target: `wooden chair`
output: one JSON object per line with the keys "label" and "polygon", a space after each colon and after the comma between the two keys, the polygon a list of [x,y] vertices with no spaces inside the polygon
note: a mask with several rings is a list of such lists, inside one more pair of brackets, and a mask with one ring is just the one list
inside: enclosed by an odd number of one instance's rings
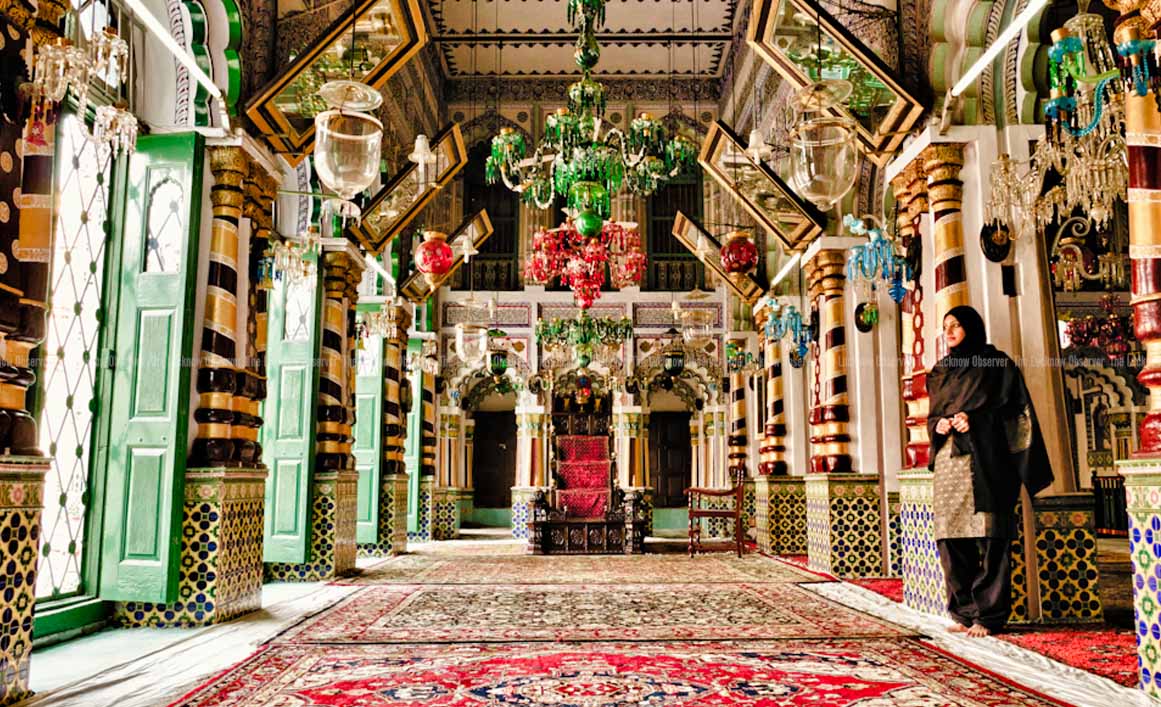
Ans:
{"label": "wooden chair", "polygon": [[[736,476],[735,485],[732,489],[687,488],[685,491],[689,498],[689,526],[688,535],[689,539],[688,552],[691,559],[696,552],[717,551],[735,551],[738,557],[742,557],[744,552],[742,518],[744,491],[744,476]],[[706,543],[701,542],[701,518],[715,518],[732,519],[734,527],[734,540]],[[733,508],[711,509],[702,507],[702,500],[734,497]]]}

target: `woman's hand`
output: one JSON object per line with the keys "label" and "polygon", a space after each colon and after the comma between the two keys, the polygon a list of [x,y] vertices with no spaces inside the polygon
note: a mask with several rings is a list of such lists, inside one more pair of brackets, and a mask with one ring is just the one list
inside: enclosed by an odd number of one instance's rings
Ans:
{"label": "woman's hand", "polygon": [[967,433],[969,430],[969,424],[967,415],[963,412],[958,412],[951,420],[951,425],[954,430],[960,433]]}
{"label": "woman's hand", "polygon": [[952,422],[949,418],[942,418],[937,423],[935,429],[936,433],[942,435],[947,435],[951,428]]}

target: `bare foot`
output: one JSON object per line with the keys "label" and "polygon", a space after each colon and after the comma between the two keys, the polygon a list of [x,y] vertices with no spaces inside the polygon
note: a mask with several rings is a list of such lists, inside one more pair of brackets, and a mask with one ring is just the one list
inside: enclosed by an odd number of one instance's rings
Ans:
{"label": "bare foot", "polygon": [[953,623],[947,630],[952,633],[967,633],[969,630],[969,628],[958,623]]}
{"label": "bare foot", "polygon": [[979,624],[974,624],[971,628],[967,630],[967,635],[971,637],[983,637],[991,635],[991,631],[987,628]]}

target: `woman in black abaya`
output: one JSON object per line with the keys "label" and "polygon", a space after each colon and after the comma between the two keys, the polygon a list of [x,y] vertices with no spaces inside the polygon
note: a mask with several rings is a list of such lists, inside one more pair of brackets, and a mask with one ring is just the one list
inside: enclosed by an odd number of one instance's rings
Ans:
{"label": "woman in black abaya", "polygon": [[1002,630],[1011,611],[1009,554],[1011,540],[1015,535],[1015,510],[1022,484],[1033,495],[1051,484],[1053,477],[1022,373],[1011,358],[988,343],[983,320],[972,307],[962,306],[951,309],[943,319],[943,330],[950,350],[929,375],[927,384],[930,400],[928,427],[931,444],[931,467],[934,471],[934,511],[935,533],[946,584],[949,613],[956,623],[949,629],[976,637]]}

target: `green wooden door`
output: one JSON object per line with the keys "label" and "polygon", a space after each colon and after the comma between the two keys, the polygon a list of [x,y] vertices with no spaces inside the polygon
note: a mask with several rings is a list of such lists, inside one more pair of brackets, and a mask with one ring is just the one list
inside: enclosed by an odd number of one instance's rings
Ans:
{"label": "green wooden door", "polygon": [[382,446],[382,412],[384,387],[383,372],[384,361],[383,356],[384,346],[382,337],[370,337],[365,342],[365,347],[357,353],[358,365],[356,383],[356,414],[353,449],[358,473],[357,530],[356,540],[360,543],[378,543],[379,504]]}
{"label": "green wooden door", "polygon": [[[408,474],[408,532],[417,532],[419,528],[419,512],[420,480],[422,472],[422,429],[423,415],[421,377],[420,371],[409,371],[400,384],[411,386],[413,406],[407,416],[406,425],[407,432],[404,448],[405,467]],[[408,354],[422,352],[423,339],[410,339],[408,345]]]}
{"label": "green wooden door", "polygon": [[309,561],[311,506],[311,482],[315,459],[316,397],[319,372],[317,365],[322,312],[320,280],[316,271],[314,276],[292,284],[283,279],[277,281],[270,298],[267,363],[268,394],[263,413],[263,460],[268,468],[265,501],[264,542],[264,561],[301,563]]}
{"label": "green wooden door", "polygon": [[110,410],[110,437],[102,535],[102,563],[99,590],[103,599],[167,603],[176,599],[180,552],[185,460],[188,449],[191,367],[182,363],[191,360],[195,331],[194,313],[203,178],[203,140],[198,134],[186,133],[140,137],[129,163],[127,190],[117,196],[123,227],[122,262],[113,346],[106,363],[113,368],[113,389]]}

